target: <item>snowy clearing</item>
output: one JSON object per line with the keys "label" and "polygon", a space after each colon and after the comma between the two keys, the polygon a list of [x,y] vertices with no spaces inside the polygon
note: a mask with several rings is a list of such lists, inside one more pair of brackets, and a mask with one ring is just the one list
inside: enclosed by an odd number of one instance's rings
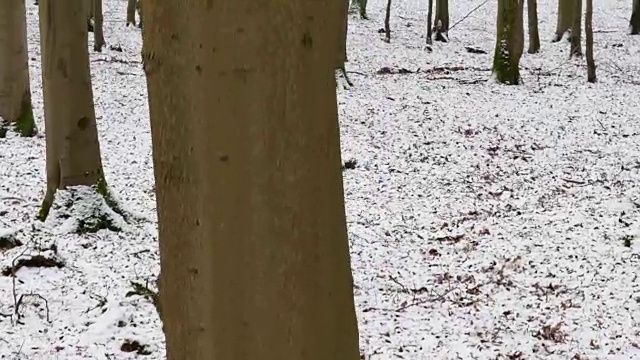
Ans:
{"label": "snowy clearing", "polygon": [[[490,1],[449,32],[450,43],[435,43],[432,52],[425,51],[423,35],[427,0],[404,0],[393,3],[391,44],[382,41],[385,0],[370,0],[368,21],[350,17],[347,69],[355,87],[339,90],[343,160],[355,160],[355,165],[343,172],[362,352],[367,359],[640,359],[640,141],[640,37],[626,35],[631,0],[597,1],[594,9],[595,53],[599,83],[587,85],[585,60],[568,60],[569,43],[550,43],[555,27],[556,1],[541,0],[538,5],[542,43],[541,54],[524,54],[521,61],[522,86],[508,87],[489,82],[495,39],[495,1]],[[147,288],[154,290],[159,263],[150,136],[145,81],[140,59],[140,29],[125,26],[126,0],[104,0],[106,50],[101,54],[91,52],[91,67],[103,162],[111,192],[134,217],[126,224],[114,214],[114,221],[123,231],[79,235],[71,231],[75,220],[65,212],[65,195],[58,196],[52,214],[45,224],[35,220],[45,189],[45,150],[37,8],[28,0],[29,42],[34,112],[41,135],[27,140],[12,133],[0,141],[0,238],[23,244],[0,253],[0,359],[164,359],[164,336]],[[449,6],[452,25],[481,1],[453,0]],[[481,48],[486,54],[468,53],[465,47]],[[98,200],[77,205],[101,207]],[[11,268],[25,259],[13,278]],[[20,317],[11,316],[17,302]]]}

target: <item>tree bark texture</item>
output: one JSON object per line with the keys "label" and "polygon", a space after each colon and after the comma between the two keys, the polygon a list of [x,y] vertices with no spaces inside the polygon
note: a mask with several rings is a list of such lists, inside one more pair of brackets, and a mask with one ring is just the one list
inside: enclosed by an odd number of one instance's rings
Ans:
{"label": "tree bark texture", "polygon": [[103,17],[102,0],[92,0],[94,19],[94,51],[101,52],[103,47],[105,46],[105,42],[103,28]]}
{"label": "tree bark texture", "polygon": [[130,24],[134,26],[136,25],[136,16],[135,18],[136,10],[136,0],[128,0],[127,3],[126,24],[126,26],[129,26]]}
{"label": "tree bark texture", "polygon": [[629,32],[633,35],[640,34],[640,0],[633,0],[632,17],[631,15],[630,23],[630,27]]}
{"label": "tree bark texture", "polygon": [[24,0],[13,0],[11,1],[0,1],[0,116],[3,120],[14,124],[17,131],[23,136],[33,136],[36,131],[33,115],[31,97],[28,61],[28,53],[26,31],[26,13]]}
{"label": "tree bark texture", "polygon": [[573,18],[571,36],[571,40],[570,57],[578,56],[576,57],[582,56],[581,39],[581,35],[582,29],[581,25],[582,17],[582,0],[578,0],[574,2],[575,7],[573,14]]}
{"label": "tree bark texture", "polygon": [[523,52],[524,46],[523,12],[524,0],[498,0],[497,27],[497,39],[494,56],[493,69],[493,75],[498,82],[503,84],[514,85],[520,84],[521,80],[519,70],[519,61]]}
{"label": "tree bark texture", "polygon": [[448,0],[436,0],[436,7],[434,24],[435,34],[435,41],[448,42],[449,19]]}
{"label": "tree bark texture", "polygon": [[356,360],[360,358],[344,207],[334,69],[344,20],[337,2],[308,0],[277,2],[246,0],[224,0],[200,1],[169,0],[144,2],[143,57],[148,86],[158,213],[161,262],[160,301],[169,360]]}
{"label": "tree bark texture", "polygon": [[587,76],[588,82],[594,83],[597,81],[596,74],[596,69],[593,52],[593,30],[592,26],[593,20],[593,9],[592,0],[586,0],[585,24],[586,46],[587,72]]}
{"label": "tree bark texture", "polygon": [[529,37],[529,44],[528,53],[533,54],[539,52],[540,48],[540,42],[538,26],[537,4],[537,0],[527,0],[528,27]]}
{"label": "tree bark texture", "polygon": [[40,24],[46,142],[47,188],[41,218],[45,217],[56,190],[75,185],[97,185],[103,176],[92,91],[87,44],[86,13],[83,3],[77,0],[40,0],[39,12]]}
{"label": "tree bark texture", "polygon": [[570,30],[574,17],[575,7],[575,3],[579,0],[558,0],[558,10],[557,23],[555,35],[553,42],[557,42],[562,39],[566,32]]}

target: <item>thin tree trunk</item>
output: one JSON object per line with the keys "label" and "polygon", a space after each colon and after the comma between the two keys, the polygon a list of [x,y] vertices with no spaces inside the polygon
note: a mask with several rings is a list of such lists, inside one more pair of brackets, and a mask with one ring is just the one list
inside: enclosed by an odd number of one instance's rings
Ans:
{"label": "thin tree trunk", "polygon": [[631,15],[629,32],[633,35],[640,34],[640,0],[633,0],[632,17]]}
{"label": "thin tree trunk", "polygon": [[347,45],[348,23],[348,12],[349,4],[348,0],[339,0],[340,8],[339,7],[340,14],[343,14],[342,24],[341,31],[338,32],[338,55],[336,64],[335,69],[344,69],[345,65],[347,61]]}
{"label": "thin tree trunk", "polygon": [[43,87],[45,118],[46,142],[47,190],[39,218],[43,220],[47,215],[55,194],[56,190],[76,185],[101,185],[105,188],[95,116],[87,45],[86,10],[82,1],[72,0],[39,0]]}
{"label": "thin tree trunk", "polygon": [[527,0],[528,24],[529,40],[529,44],[528,53],[533,54],[539,52],[540,48],[540,41],[538,27],[537,2],[537,0]]}
{"label": "thin tree trunk", "polygon": [[582,6],[582,0],[578,0],[574,2],[575,7],[573,14],[573,19],[571,37],[571,46],[570,57],[578,57],[582,56],[581,41],[581,36]]}
{"label": "thin tree trunk", "polygon": [[436,0],[436,7],[434,24],[435,32],[435,41],[447,42],[448,40],[449,21],[448,0]]}
{"label": "thin tree trunk", "polygon": [[138,28],[143,29],[143,1],[141,0],[136,0],[136,6],[138,13],[139,20],[138,23]]}
{"label": "thin tree trunk", "polygon": [[93,0],[80,0],[83,4],[84,10],[86,15],[87,27],[87,28],[89,32],[93,32],[94,31],[93,18],[94,18],[93,13]]}
{"label": "thin tree trunk", "polygon": [[0,1],[0,119],[14,124],[16,131],[23,136],[33,136],[36,132],[32,109],[28,61],[28,53],[26,31],[26,13],[24,1],[18,0],[14,1]]}
{"label": "thin tree trunk", "polygon": [[557,42],[561,40],[568,31],[570,31],[573,19],[574,19],[575,4],[577,0],[558,0],[558,9],[557,24],[556,29],[555,36],[552,42]]}
{"label": "thin tree trunk", "polygon": [[433,0],[428,0],[427,28],[426,41],[427,45],[432,45],[433,40],[432,39],[432,28],[433,30],[432,23],[432,16]]}
{"label": "thin tree trunk", "polygon": [[94,23],[94,51],[101,52],[103,47],[105,46],[105,42],[103,30],[103,19],[102,0],[92,0],[93,5]]}
{"label": "thin tree trunk", "polygon": [[134,26],[136,25],[136,20],[135,16],[136,10],[136,0],[128,0],[127,5],[127,7],[126,26],[129,26],[130,24]]}
{"label": "thin tree trunk", "polygon": [[387,0],[387,4],[386,8],[385,19],[384,26],[385,24],[385,42],[390,43],[391,37],[390,21],[391,5],[392,0]]}
{"label": "thin tree trunk", "polygon": [[493,69],[493,77],[500,83],[511,85],[516,85],[521,83],[521,79],[519,71],[519,61],[523,52],[524,46],[523,12],[524,0],[498,0],[497,29],[497,38],[494,56]]}
{"label": "thin tree trunk", "polygon": [[596,78],[596,68],[594,60],[593,49],[593,31],[592,27],[593,17],[593,9],[592,0],[586,0],[585,26],[586,44],[587,73],[588,77],[588,82],[595,83],[597,79]]}
{"label": "thin tree trunk", "polygon": [[225,0],[199,1],[170,0],[144,2],[143,57],[148,86],[161,255],[160,300],[168,360],[215,360],[246,359],[277,360],[356,360],[360,359],[342,186],[339,133],[334,72],[343,20],[337,2],[308,0],[279,2],[258,2],[254,0]]}

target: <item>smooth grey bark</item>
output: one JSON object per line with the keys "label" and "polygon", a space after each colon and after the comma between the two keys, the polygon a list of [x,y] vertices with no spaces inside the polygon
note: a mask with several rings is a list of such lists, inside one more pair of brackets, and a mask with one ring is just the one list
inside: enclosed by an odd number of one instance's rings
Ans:
{"label": "smooth grey bark", "polygon": [[23,136],[32,136],[36,134],[36,130],[32,108],[28,60],[26,13],[24,0],[5,0],[0,2],[0,117],[13,125],[16,131]]}

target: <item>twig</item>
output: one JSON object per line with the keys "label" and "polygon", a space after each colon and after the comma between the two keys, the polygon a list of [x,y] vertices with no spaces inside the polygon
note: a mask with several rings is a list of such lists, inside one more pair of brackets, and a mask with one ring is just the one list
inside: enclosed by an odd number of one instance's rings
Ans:
{"label": "twig", "polygon": [[46,318],[47,322],[51,322],[50,319],[50,312],[47,299],[42,296],[42,295],[35,293],[30,293],[26,294],[22,294],[19,299],[18,302],[16,309],[16,313],[20,318],[20,315],[18,311],[19,306],[22,304],[24,298],[29,297],[33,297],[41,299],[45,304],[46,314]]}
{"label": "twig", "polygon": [[586,184],[586,182],[580,180],[576,180],[567,178],[562,178],[562,180],[566,182],[575,184],[582,185]]}
{"label": "twig", "polygon": [[485,1],[477,6],[468,13],[462,18],[451,26],[449,27],[449,31],[455,27],[457,25],[463,21],[467,18],[474,12],[484,5],[489,1],[487,0],[485,0]]}

